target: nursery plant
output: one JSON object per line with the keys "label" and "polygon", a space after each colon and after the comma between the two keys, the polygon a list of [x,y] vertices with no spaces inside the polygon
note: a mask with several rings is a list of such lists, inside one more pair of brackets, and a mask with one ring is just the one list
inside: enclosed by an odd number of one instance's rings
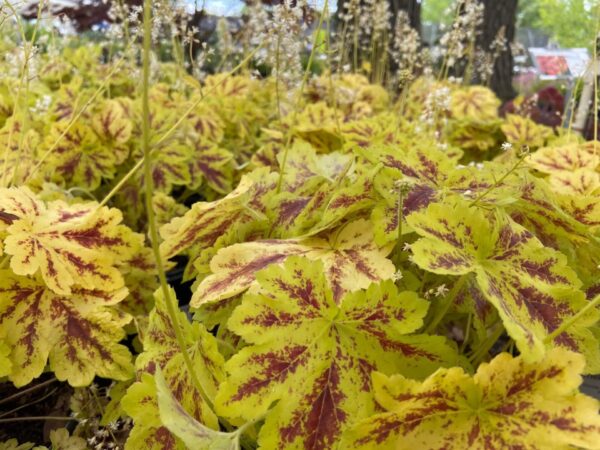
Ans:
{"label": "nursery plant", "polygon": [[[600,233],[600,141],[586,142],[571,130],[538,125],[525,114],[499,115],[500,102],[492,91],[425,71],[397,90],[385,89],[368,70],[345,73],[334,61],[335,50],[320,30],[328,29],[327,2],[316,20],[313,43],[321,42],[328,70],[314,76],[315,44],[300,70],[290,54],[281,54],[281,35],[262,33],[247,41],[246,54],[221,53],[223,71],[209,75],[186,70],[187,46],[193,47],[193,37],[172,29],[178,22],[166,6],[147,1],[121,22],[122,43],[56,37],[40,40],[39,20],[29,36],[17,15],[3,24],[0,90],[0,378],[8,395],[0,401],[0,429],[21,421],[61,421],[44,442],[20,442],[8,433],[0,449],[56,448],[193,449],[600,449],[600,403],[579,391],[583,375],[600,374]],[[28,396],[54,381],[69,388],[62,415],[24,416],[18,412],[39,399]],[[275,8],[276,19],[298,22],[298,12],[288,2]],[[271,75],[258,77],[251,69],[256,62],[273,64]],[[169,44],[172,60],[157,57]]]}

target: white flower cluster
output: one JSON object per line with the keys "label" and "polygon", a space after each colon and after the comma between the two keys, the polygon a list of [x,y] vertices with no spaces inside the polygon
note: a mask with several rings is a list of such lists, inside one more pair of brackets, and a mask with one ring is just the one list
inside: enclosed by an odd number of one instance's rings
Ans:
{"label": "white flower cluster", "polygon": [[273,7],[271,13],[259,2],[253,3],[249,9],[247,28],[251,35],[250,44],[255,47],[262,44],[263,49],[257,53],[256,59],[258,63],[265,63],[272,68],[272,75],[289,87],[293,87],[299,83],[302,75],[301,55],[307,44],[307,38],[305,34],[307,27],[303,15],[303,11],[306,6],[306,0],[300,0],[296,2],[285,0],[282,3]]}
{"label": "white flower cluster", "polygon": [[397,15],[394,30],[393,42],[390,51],[391,56],[397,67],[397,79],[400,84],[410,83],[412,74],[423,66],[423,54],[421,51],[421,40],[418,32],[410,24],[410,19],[408,15],[405,11],[400,11]]}
{"label": "white flower cluster", "polygon": [[428,126],[432,127],[436,125],[436,120],[440,118],[446,121],[446,112],[450,110],[451,93],[449,87],[444,86],[433,90],[434,91],[429,92],[425,99],[423,111],[420,117],[420,122]]}
{"label": "white flower cluster", "polygon": [[483,22],[484,5],[476,0],[459,0],[456,6],[457,13],[456,18],[451,27],[441,38],[440,43],[443,48],[443,52],[446,56],[446,63],[447,67],[451,67],[466,56],[469,50],[470,45],[475,41],[478,31]]}

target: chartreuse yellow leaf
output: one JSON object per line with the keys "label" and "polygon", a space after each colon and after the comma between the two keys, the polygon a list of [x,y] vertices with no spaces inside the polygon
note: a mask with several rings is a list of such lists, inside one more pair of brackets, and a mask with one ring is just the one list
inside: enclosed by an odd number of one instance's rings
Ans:
{"label": "chartreuse yellow leaf", "polygon": [[130,321],[130,317],[119,312],[114,308],[127,294],[127,289],[123,288],[111,292],[73,288],[70,295],[55,293],[40,280],[19,276],[7,269],[0,272],[0,328],[7,330],[5,341],[9,348],[13,370],[8,378],[17,386],[23,386],[41,374],[49,360],[50,368],[59,380],[66,380],[73,386],[84,386],[90,384],[96,375],[124,381],[132,376],[131,356],[127,348],[118,342],[126,336],[122,328]]}
{"label": "chartreuse yellow leaf", "polygon": [[191,305],[197,307],[205,303],[226,299],[245,291],[255,282],[256,272],[272,264],[281,262],[291,255],[300,255],[323,263],[325,273],[332,287],[335,301],[339,300],[345,293],[367,288],[371,283],[387,279],[391,279],[396,270],[394,264],[386,258],[393,248],[389,245],[381,248],[373,242],[373,233],[367,220],[362,219],[350,223],[331,233],[329,239],[316,238],[254,241],[233,245],[220,250],[210,263],[212,274],[201,281],[193,295]]}
{"label": "chartreuse yellow leaf", "polygon": [[183,442],[188,449],[217,450],[235,450],[240,448],[239,443],[239,433],[228,433],[217,431],[206,426],[187,413],[174,396],[169,387],[161,371],[157,370],[155,376],[159,413],[162,424],[175,436]]}
{"label": "chartreuse yellow leaf", "polygon": [[600,173],[588,168],[578,169],[572,171],[560,171],[552,174],[548,179],[551,189],[556,192],[561,194],[578,196],[583,195],[595,195],[600,189]]}
{"label": "chartreuse yellow leaf", "polygon": [[342,141],[338,126],[341,120],[341,116],[336,118],[336,111],[332,108],[328,107],[326,103],[322,102],[312,103],[307,105],[302,112],[295,117],[296,121],[292,123],[289,119],[287,126],[293,126],[294,133],[311,144],[320,151],[325,152],[330,152],[338,149],[342,146]]}
{"label": "chartreuse yellow leaf", "polygon": [[501,127],[502,132],[504,133],[508,142],[518,147],[525,146],[532,148],[542,147],[553,133],[552,128],[542,125],[536,123],[531,119],[517,115],[508,115],[505,122]]}
{"label": "chartreuse yellow leaf", "polygon": [[[448,275],[463,275],[473,273],[480,289],[488,300],[496,307],[506,329],[528,361],[539,359],[544,355],[546,347],[544,340],[566,320],[577,313],[587,302],[584,295],[579,289],[581,283],[574,272],[567,264],[566,257],[553,249],[547,248],[526,229],[512,221],[506,214],[499,211],[488,214],[462,200],[453,202],[432,204],[425,210],[415,213],[408,217],[408,224],[423,237],[412,245],[413,261],[422,268],[434,273]],[[600,371],[600,358],[597,341],[587,327],[598,321],[599,313],[594,310],[567,331],[557,337],[549,344],[568,348],[587,355],[587,372]]]}
{"label": "chartreuse yellow leaf", "polygon": [[80,121],[71,125],[65,121],[54,123],[44,141],[42,153],[53,148],[44,164],[44,169],[50,179],[55,182],[65,184],[69,187],[74,186],[91,190],[97,189],[103,179],[111,179],[114,175],[118,161],[117,154],[112,148],[103,144],[90,126]]}
{"label": "chartreuse yellow leaf", "polygon": [[[178,325],[171,321],[162,291],[158,290],[155,295],[155,307],[150,314],[149,323],[142,339],[144,350],[136,359],[136,367],[142,372],[141,380],[133,384],[128,390],[122,401],[123,409],[133,417],[135,425],[126,445],[128,449],[146,448],[151,449],[186,448],[161,422],[158,407],[156,391],[156,380],[151,374],[160,369],[168,388],[184,410],[196,420],[210,428],[218,430],[218,419],[195,386],[185,363],[173,331],[175,326],[180,326],[183,332],[188,352],[200,384],[211,400],[215,397],[218,384],[224,379],[223,358],[218,350],[216,339],[198,323],[190,324],[184,313],[178,312]],[[175,298],[175,293],[171,289],[171,295]]]}
{"label": "chartreuse yellow leaf", "polygon": [[69,431],[65,428],[59,428],[54,430],[50,431],[50,438],[51,446],[52,450],[87,450],[88,448],[86,440],[80,437],[76,436],[70,436]]}
{"label": "chartreuse yellow leaf", "polygon": [[498,109],[500,106],[500,101],[490,89],[482,86],[471,86],[455,90],[451,93],[450,108],[453,117],[457,119],[472,119],[480,121],[494,119],[498,117]]}
{"label": "chartreuse yellow leaf", "polygon": [[542,361],[532,364],[521,357],[514,358],[506,353],[500,354],[488,364],[481,364],[473,378],[459,368],[441,369],[422,382],[396,375],[389,377],[380,373],[372,374],[376,399],[385,410],[357,424],[346,436],[341,448],[384,450],[391,449],[463,450],[506,449],[540,450],[577,448],[600,449],[600,402],[577,392],[582,379],[579,375],[585,364],[583,357],[563,349],[552,349]]}
{"label": "chartreuse yellow leaf", "polygon": [[10,439],[0,443],[0,450],[47,450],[47,447],[41,446],[37,446],[34,444],[29,442],[21,444],[19,444],[17,439]]}
{"label": "chartreuse yellow leaf", "polygon": [[6,342],[6,334],[7,330],[4,328],[0,328],[0,377],[6,376],[10,374],[12,370],[12,364],[10,360],[10,348]]}
{"label": "chartreuse yellow leaf", "polygon": [[70,295],[72,286],[76,285],[88,289],[111,291],[121,288],[124,284],[123,278],[116,265],[130,257],[141,245],[143,237],[134,233],[128,228],[120,224],[123,214],[117,209],[101,208],[95,203],[68,204],[59,200],[47,203],[40,200],[26,187],[0,189],[0,216],[5,225],[0,226],[0,232],[6,235],[4,242],[4,252],[11,255],[10,267],[17,275],[32,275],[39,273],[48,287],[58,294]]}
{"label": "chartreuse yellow leaf", "polygon": [[526,160],[529,166],[541,172],[549,174],[554,174],[560,171],[565,171],[570,172],[579,169],[584,169],[595,170],[600,163],[600,156],[590,153],[577,144],[570,144],[557,147],[546,147],[541,149],[529,156]]}
{"label": "chartreuse yellow leaf", "polygon": [[259,446],[266,449],[279,448],[335,448],[343,431],[352,423],[374,413],[375,405],[371,390],[370,373],[374,370],[390,373],[400,372],[412,377],[425,377],[441,366],[458,364],[456,352],[443,337],[410,334],[420,328],[428,305],[413,292],[399,292],[392,281],[371,285],[367,290],[347,294],[336,303],[322,263],[301,257],[291,256],[281,265],[272,265],[256,275],[261,288],[254,294],[247,294],[231,316],[227,326],[249,344],[225,363],[228,377],[220,387],[215,402],[217,413],[231,419],[252,421],[268,413],[259,435]]}
{"label": "chartreuse yellow leaf", "polygon": [[242,227],[252,224],[263,222],[266,227],[264,199],[267,194],[275,189],[277,177],[275,173],[271,174],[263,170],[259,170],[254,173],[243,177],[235,190],[222,199],[212,202],[196,202],[185,215],[174,219],[159,230],[163,241],[160,247],[163,257],[170,258],[189,249],[205,249],[213,246],[218,239],[232,231],[241,236]]}
{"label": "chartreuse yellow leaf", "polygon": [[116,164],[122,164],[129,155],[129,149],[127,145],[132,136],[133,124],[124,107],[126,99],[121,99],[123,102],[118,99],[109,99],[104,101],[100,111],[92,116],[92,126],[96,134],[102,142],[103,146],[108,146],[114,154]]}

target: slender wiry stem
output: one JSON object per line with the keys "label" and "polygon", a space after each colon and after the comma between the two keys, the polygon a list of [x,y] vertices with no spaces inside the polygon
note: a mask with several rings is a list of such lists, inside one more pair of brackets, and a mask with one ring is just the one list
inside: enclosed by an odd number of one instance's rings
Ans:
{"label": "slender wiry stem", "polygon": [[311,52],[307,64],[301,84],[299,88],[296,106],[293,112],[290,129],[284,151],[280,169],[276,192],[279,193],[281,190],[283,180],[290,146],[293,134],[292,129],[296,122],[297,115],[299,110],[298,105],[301,101],[305,86],[308,80],[316,51],[317,41],[319,37],[319,33],[322,28],[325,14],[328,10],[328,0],[325,0],[320,16],[317,27],[314,33]]}
{"label": "slender wiry stem", "polygon": [[144,156],[144,181],[146,210],[151,241],[162,292],[164,297],[168,312],[180,351],[184,360],[185,365],[194,386],[212,410],[212,401],[205,391],[193,366],[178,318],[178,306],[169,289],[159,248],[159,237],[152,203],[153,185],[150,148],[150,121],[149,98],[150,70],[151,35],[151,18],[152,0],[144,0],[144,30],[143,65],[142,102],[143,113],[142,118],[142,144]]}
{"label": "slender wiry stem", "polygon": [[37,172],[48,156],[52,153],[63,138],[82,115],[95,100],[105,88],[113,76],[119,69],[121,64],[124,60],[124,56],[118,60],[113,68],[98,88],[77,114],[72,119],[62,133],[50,147],[42,156],[29,174],[25,182],[29,181],[33,175]]}
{"label": "slender wiry stem", "polygon": [[502,334],[504,330],[502,323],[498,323],[495,328],[492,332],[486,339],[482,341],[480,345],[473,353],[469,359],[475,368],[479,365]]}
{"label": "slender wiry stem", "polygon": [[600,295],[598,295],[583,308],[579,311],[573,316],[569,319],[563,322],[560,326],[544,339],[544,343],[549,343],[555,338],[569,329],[573,324],[579,320],[592,309],[600,304]]}
{"label": "slender wiry stem", "polygon": [[[187,118],[198,106],[203,101],[215,90],[223,84],[228,78],[239,70],[261,49],[264,44],[264,41],[248,55],[233,69],[229,72],[217,83],[201,95],[200,98],[193,102],[173,126],[162,135],[160,139],[154,145],[158,146],[172,135]],[[98,208],[106,205],[120,190],[143,165],[144,158],[142,158],[135,164],[111,190],[98,205]]]}
{"label": "slender wiry stem", "polygon": [[20,391],[8,397],[0,399],[0,404],[4,404],[20,397],[26,394],[34,391],[53,383],[58,380],[54,377],[50,379]]}
{"label": "slender wiry stem", "polygon": [[73,417],[61,416],[30,416],[26,417],[22,417],[10,418],[0,419],[0,423],[8,423],[24,421],[41,421],[52,420],[69,421],[73,420],[74,421],[78,421],[82,420]]}
{"label": "slender wiry stem", "polygon": [[55,387],[49,392],[41,397],[21,405],[13,409],[0,414],[0,418],[3,418],[7,416],[15,413],[21,410],[30,406],[41,402],[54,394],[58,391],[58,387]]}
{"label": "slender wiry stem", "polygon": [[465,274],[460,277],[455,283],[451,290],[446,297],[443,298],[443,302],[441,306],[437,311],[435,315],[431,321],[425,329],[425,333],[429,334],[433,332],[444,317],[451,306],[467,280],[469,274]]}

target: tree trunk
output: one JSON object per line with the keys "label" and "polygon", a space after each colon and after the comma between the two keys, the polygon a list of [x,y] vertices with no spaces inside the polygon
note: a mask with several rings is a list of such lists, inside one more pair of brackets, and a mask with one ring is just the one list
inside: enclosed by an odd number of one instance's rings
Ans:
{"label": "tree trunk", "polygon": [[493,52],[492,46],[501,29],[505,29],[506,46],[499,54],[495,61],[490,87],[501,99],[506,101],[512,99],[517,96],[512,84],[514,68],[514,60],[510,45],[513,41],[515,37],[518,0],[478,0],[485,5],[484,15],[484,19],[481,31],[478,37],[477,47],[486,52]]}
{"label": "tree trunk", "polygon": [[388,0],[390,5],[391,19],[392,28],[395,23],[396,17],[400,11],[405,11],[408,15],[410,19],[410,25],[421,34],[421,2],[417,0]]}

